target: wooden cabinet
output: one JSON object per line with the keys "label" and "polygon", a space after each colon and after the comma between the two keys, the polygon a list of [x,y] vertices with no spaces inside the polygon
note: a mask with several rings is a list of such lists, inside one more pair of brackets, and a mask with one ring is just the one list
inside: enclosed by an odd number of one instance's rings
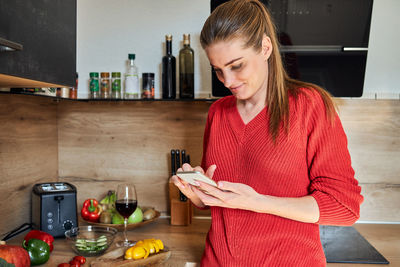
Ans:
{"label": "wooden cabinet", "polygon": [[[18,81],[24,81],[23,87],[29,87],[29,80],[38,81],[46,83],[70,86],[75,85],[76,65],[76,13],[77,7],[76,0],[16,0],[12,1],[6,0],[0,0],[0,37],[4,43],[10,41],[22,45],[22,50],[8,51],[3,45],[0,51],[0,86],[5,87],[18,87]],[[32,87],[37,87],[37,83],[32,83]],[[24,79],[15,79],[15,77],[22,78]]]}

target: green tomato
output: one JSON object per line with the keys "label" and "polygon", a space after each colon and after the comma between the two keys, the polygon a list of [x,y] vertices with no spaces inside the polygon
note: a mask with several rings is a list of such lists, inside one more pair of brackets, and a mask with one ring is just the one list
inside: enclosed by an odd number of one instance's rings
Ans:
{"label": "green tomato", "polygon": [[122,216],[118,213],[114,213],[112,217],[112,224],[124,224],[124,220],[123,216]]}
{"label": "green tomato", "polygon": [[135,211],[128,219],[128,223],[138,223],[143,221],[143,213],[142,211],[138,206]]}

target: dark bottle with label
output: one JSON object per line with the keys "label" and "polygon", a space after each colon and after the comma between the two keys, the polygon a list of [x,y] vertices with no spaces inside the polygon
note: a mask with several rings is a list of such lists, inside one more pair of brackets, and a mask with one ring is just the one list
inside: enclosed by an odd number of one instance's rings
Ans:
{"label": "dark bottle with label", "polygon": [[166,35],[166,54],[162,59],[162,98],[165,99],[175,99],[176,97],[176,60],[174,56],[172,54],[172,35]]}
{"label": "dark bottle with label", "polygon": [[183,34],[183,47],[179,53],[179,97],[183,99],[194,99],[194,50],[190,46],[190,34]]}

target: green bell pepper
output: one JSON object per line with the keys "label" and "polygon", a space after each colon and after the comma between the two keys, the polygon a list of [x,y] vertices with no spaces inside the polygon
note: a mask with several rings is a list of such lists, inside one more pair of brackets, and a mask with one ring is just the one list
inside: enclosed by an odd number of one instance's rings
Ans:
{"label": "green bell pepper", "polygon": [[27,250],[30,257],[31,262],[31,266],[40,265],[45,263],[49,260],[50,254],[50,246],[45,242],[41,240],[32,238],[34,239],[30,239],[27,243],[24,239],[23,244],[22,243],[23,248]]}

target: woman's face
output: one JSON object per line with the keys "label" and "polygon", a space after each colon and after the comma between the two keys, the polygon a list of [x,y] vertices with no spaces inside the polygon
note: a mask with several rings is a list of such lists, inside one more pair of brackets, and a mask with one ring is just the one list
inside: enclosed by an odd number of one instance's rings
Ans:
{"label": "woman's face", "polygon": [[255,51],[253,47],[248,48],[244,48],[244,42],[240,39],[236,39],[227,42],[221,41],[208,46],[205,50],[211,65],[213,68],[218,78],[232,93],[238,100],[248,100],[261,95],[265,96],[268,80],[268,59],[271,53],[272,49],[270,38],[266,37],[263,40],[263,46],[261,51]]}

